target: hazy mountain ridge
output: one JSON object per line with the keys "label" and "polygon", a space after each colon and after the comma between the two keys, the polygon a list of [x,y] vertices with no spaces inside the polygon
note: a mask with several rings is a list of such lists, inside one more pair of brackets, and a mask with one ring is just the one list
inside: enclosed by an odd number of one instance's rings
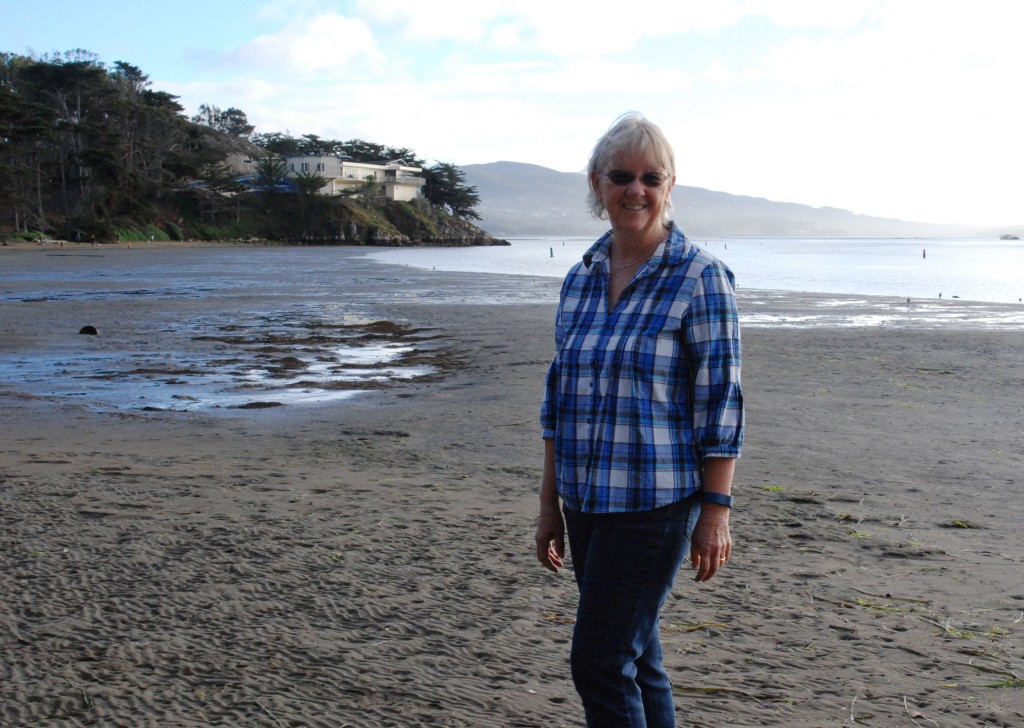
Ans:
{"label": "hazy mountain ridge", "polygon": [[[867,216],[831,207],[821,208],[678,185],[673,192],[674,218],[690,237],[727,237],[750,236],[791,237],[996,237],[1005,232],[1017,234],[1024,228],[984,229],[969,226],[933,224]],[[593,219],[587,207],[587,185],[584,173],[564,173],[533,164],[502,161],[492,163],[460,166],[467,183],[477,187],[481,200],[477,210],[481,216],[480,226],[497,237],[560,236],[597,236],[607,229],[607,222]]]}

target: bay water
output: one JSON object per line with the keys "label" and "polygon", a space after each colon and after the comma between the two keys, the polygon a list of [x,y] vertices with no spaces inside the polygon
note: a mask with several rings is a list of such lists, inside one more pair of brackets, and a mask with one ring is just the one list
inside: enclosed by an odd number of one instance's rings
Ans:
{"label": "bay water", "polygon": [[[900,299],[958,299],[966,301],[1001,303],[1021,303],[1024,298],[1024,241],[969,239],[828,239],[712,238],[691,240],[723,260],[735,274],[739,289],[892,297]],[[435,270],[524,275],[561,278],[594,242],[591,238],[549,238],[510,239],[511,246],[471,248],[404,248],[373,252],[370,256],[378,261]]]}

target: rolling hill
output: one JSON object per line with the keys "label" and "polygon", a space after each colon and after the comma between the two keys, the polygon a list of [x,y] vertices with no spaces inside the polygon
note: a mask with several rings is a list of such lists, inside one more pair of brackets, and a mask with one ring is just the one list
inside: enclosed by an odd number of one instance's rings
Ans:
{"label": "rolling hill", "polygon": [[[990,237],[998,237],[999,231],[962,226],[924,223],[867,216],[832,207],[816,208],[811,206],[737,195],[700,188],[677,185],[673,192],[674,218],[690,237]],[[504,161],[460,167],[467,183],[476,187],[481,199],[478,211],[481,215],[480,226],[497,237],[564,236],[596,236],[607,230],[607,222],[593,219],[586,206],[587,184],[583,173],[566,173],[531,164]]]}

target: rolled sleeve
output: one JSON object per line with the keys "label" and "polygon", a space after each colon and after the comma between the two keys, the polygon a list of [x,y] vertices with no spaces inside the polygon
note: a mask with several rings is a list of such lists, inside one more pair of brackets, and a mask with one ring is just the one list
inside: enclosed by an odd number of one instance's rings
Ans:
{"label": "rolled sleeve", "polygon": [[738,457],[741,453],[745,417],[741,381],[741,345],[739,321],[732,273],[721,265],[713,265],[705,268],[695,289],[691,307],[689,324],[686,328],[690,360],[693,367],[692,409],[694,440],[702,457]]}

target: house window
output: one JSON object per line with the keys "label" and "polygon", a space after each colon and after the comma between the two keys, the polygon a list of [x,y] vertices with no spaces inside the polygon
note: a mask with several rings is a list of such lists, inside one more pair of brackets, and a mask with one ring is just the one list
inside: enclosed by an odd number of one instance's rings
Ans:
{"label": "house window", "polygon": [[310,167],[309,163],[305,162],[301,163],[301,168],[302,172],[308,172]]}

